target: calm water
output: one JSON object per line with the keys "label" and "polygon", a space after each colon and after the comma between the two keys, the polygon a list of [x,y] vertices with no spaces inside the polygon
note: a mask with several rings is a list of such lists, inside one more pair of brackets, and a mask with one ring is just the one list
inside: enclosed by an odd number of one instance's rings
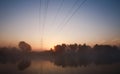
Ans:
{"label": "calm water", "polygon": [[[54,61],[52,60],[44,59],[40,59],[36,58],[36,59],[27,60],[26,62],[26,60],[20,61],[16,63],[9,63],[11,62],[5,63],[0,63],[0,74],[120,74],[120,63],[108,64],[103,64],[97,65],[93,63],[91,63],[88,65],[89,64],[85,65],[77,66],[78,65],[71,66],[67,65],[69,66],[64,66],[60,64],[59,65],[54,63]],[[23,69],[23,65],[25,66]],[[24,65],[27,64],[26,66]]]}

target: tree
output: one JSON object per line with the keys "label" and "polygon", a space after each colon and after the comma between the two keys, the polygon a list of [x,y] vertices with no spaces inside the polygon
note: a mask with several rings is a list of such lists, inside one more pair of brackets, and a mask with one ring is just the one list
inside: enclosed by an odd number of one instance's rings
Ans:
{"label": "tree", "polygon": [[57,45],[54,47],[55,51],[55,53],[59,53],[57,54],[61,53],[60,54],[65,52],[66,45],[64,44],[60,45]]}
{"label": "tree", "polygon": [[24,52],[30,52],[32,50],[30,45],[27,43],[23,41],[20,41],[18,46],[19,46],[20,49]]}

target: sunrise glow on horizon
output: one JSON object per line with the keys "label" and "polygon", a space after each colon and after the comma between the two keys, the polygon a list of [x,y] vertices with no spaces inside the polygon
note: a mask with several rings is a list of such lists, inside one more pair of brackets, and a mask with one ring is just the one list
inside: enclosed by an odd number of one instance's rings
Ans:
{"label": "sunrise glow on horizon", "polygon": [[[82,6],[81,3],[85,0],[0,0],[0,46],[17,46],[20,41],[24,41],[31,45],[32,49],[41,50],[48,50],[58,44],[62,44],[63,43],[68,44],[72,44],[76,43],[78,44],[82,44],[86,43],[87,45],[104,44],[116,45],[120,46],[120,0],[86,0],[86,1]],[[80,4],[81,6],[79,9]]]}

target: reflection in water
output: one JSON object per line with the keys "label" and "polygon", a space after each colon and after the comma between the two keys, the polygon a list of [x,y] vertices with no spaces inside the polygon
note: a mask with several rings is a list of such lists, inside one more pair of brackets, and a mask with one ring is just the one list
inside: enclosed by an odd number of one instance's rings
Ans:
{"label": "reflection in water", "polygon": [[[68,57],[68,59],[64,57],[56,57],[52,58],[54,57],[50,58],[44,57],[44,60],[41,56],[41,58],[39,58],[39,56],[35,58],[32,57],[31,60],[27,58],[29,57],[25,57],[21,60],[18,60],[16,64],[16,67],[14,68],[18,68],[16,69],[13,68],[13,71],[11,68],[12,65],[15,65],[13,64],[9,66],[7,66],[7,64],[11,64],[7,62],[7,63],[2,65],[0,69],[1,70],[0,73],[2,72],[2,73],[7,71],[7,72],[11,73],[15,74],[13,73],[19,74],[17,73],[28,74],[82,74],[80,73],[85,74],[109,74],[107,73],[112,74],[116,74],[120,73],[120,63],[115,63],[115,62],[112,64],[96,64],[95,66],[95,64],[84,59],[84,60],[80,62],[80,60],[70,59]],[[3,67],[2,66],[4,66],[5,67],[6,65],[6,69],[3,72],[1,68]]]}
{"label": "reflection in water", "polygon": [[31,68],[30,70],[35,73],[40,74],[119,74],[120,72],[120,63],[116,64],[108,65],[100,65],[96,66],[93,64],[90,65],[86,67],[83,66],[79,67],[72,67],[68,66],[63,68],[64,67],[54,65],[54,64],[48,61],[36,60],[35,62],[35,59],[32,63]]}
{"label": "reflection in water", "polygon": [[[0,51],[0,64],[5,64],[3,66],[7,68],[5,69],[7,69],[8,65],[14,65],[10,67],[14,69],[14,66],[17,67],[18,70],[24,70],[30,66],[31,64],[31,60],[28,52],[24,52],[16,49],[17,48],[10,48],[12,49],[8,48],[1,48]],[[6,71],[6,70],[2,70],[5,71]],[[1,72],[1,68],[0,70]],[[11,70],[11,69],[10,68],[10,70]]]}
{"label": "reflection in water", "polygon": [[18,69],[20,70],[24,70],[30,66],[31,65],[31,61],[30,58],[26,57],[24,57],[18,64]]}
{"label": "reflection in water", "polygon": [[56,45],[54,49],[55,50],[54,53],[54,61],[53,61],[55,65],[61,66],[64,67],[71,66],[69,67],[85,66],[85,67],[93,63],[93,64],[98,65],[102,65],[106,64],[104,65],[109,64],[120,63],[120,49],[116,46],[104,45],[100,45],[96,44],[92,49],[89,45],[83,44],[84,45],[72,44],[68,45],[64,44],[60,45]]}
{"label": "reflection in water", "polygon": [[[7,64],[11,64],[16,65],[19,70],[24,70],[30,66],[31,65],[31,61],[29,56],[25,55],[27,56],[23,56],[22,54],[21,58],[16,59],[18,58],[15,59],[17,60],[9,60],[4,58],[4,60],[0,60],[1,64],[5,64],[3,65]],[[11,59],[13,59],[13,57],[8,58]]]}
{"label": "reflection in water", "polygon": [[7,48],[9,47],[4,47],[0,48],[0,63],[4,64],[11,63],[16,64],[19,70],[24,70],[28,67],[30,66],[31,62],[29,55],[29,54],[31,50],[31,46],[27,43],[23,41],[20,41],[18,45],[19,47],[20,48],[12,47]]}
{"label": "reflection in water", "polygon": [[[56,47],[56,51],[52,51],[36,52],[28,52],[31,50],[27,50],[27,48],[22,47],[24,50],[21,51],[15,48],[7,49],[9,48],[1,48],[0,51],[0,74],[3,73],[7,73],[16,74],[20,73],[25,74],[61,74],[119,74],[120,72],[120,51],[119,49],[115,47],[105,46],[100,46],[96,45],[93,49],[95,50],[88,50],[91,49],[91,48],[85,45],[81,46],[79,46],[80,49],[76,51],[76,49],[77,45],[70,45],[71,49],[67,50],[65,50],[63,49],[67,46],[65,45],[61,45],[63,46],[58,46]],[[25,43],[22,43],[22,45],[26,44],[29,48],[29,45]],[[75,49],[72,49],[73,48]]]}
{"label": "reflection in water", "polygon": [[80,66],[78,67],[84,66],[85,67],[92,64],[99,65],[109,65],[117,63],[120,63],[120,61],[119,57],[115,58],[111,57],[105,57],[105,56],[102,58],[101,58],[98,56],[95,57],[97,58],[91,58],[91,60],[89,55],[89,57],[83,56],[75,57],[76,55],[73,56],[72,54],[72,56],[68,55],[58,55],[60,56],[55,56],[53,61],[52,61],[55,65],[60,66],[62,66],[64,68],[65,67],[69,67],[67,66],[72,67],[76,67]]}

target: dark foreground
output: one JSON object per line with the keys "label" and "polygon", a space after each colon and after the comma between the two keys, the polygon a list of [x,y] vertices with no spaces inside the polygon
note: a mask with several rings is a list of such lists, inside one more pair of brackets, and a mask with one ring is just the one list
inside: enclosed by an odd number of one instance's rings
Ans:
{"label": "dark foreground", "polygon": [[120,74],[120,50],[118,47],[114,46],[106,46],[108,45],[100,46],[96,45],[94,48],[90,48],[90,47],[83,45],[85,46],[80,46],[80,48],[79,49],[72,46],[70,47],[74,49],[66,49],[66,46],[62,45],[57,45],[54,50],[39,52],[29,52],[21,51],[16,48],[0,48],[0,74]]}

